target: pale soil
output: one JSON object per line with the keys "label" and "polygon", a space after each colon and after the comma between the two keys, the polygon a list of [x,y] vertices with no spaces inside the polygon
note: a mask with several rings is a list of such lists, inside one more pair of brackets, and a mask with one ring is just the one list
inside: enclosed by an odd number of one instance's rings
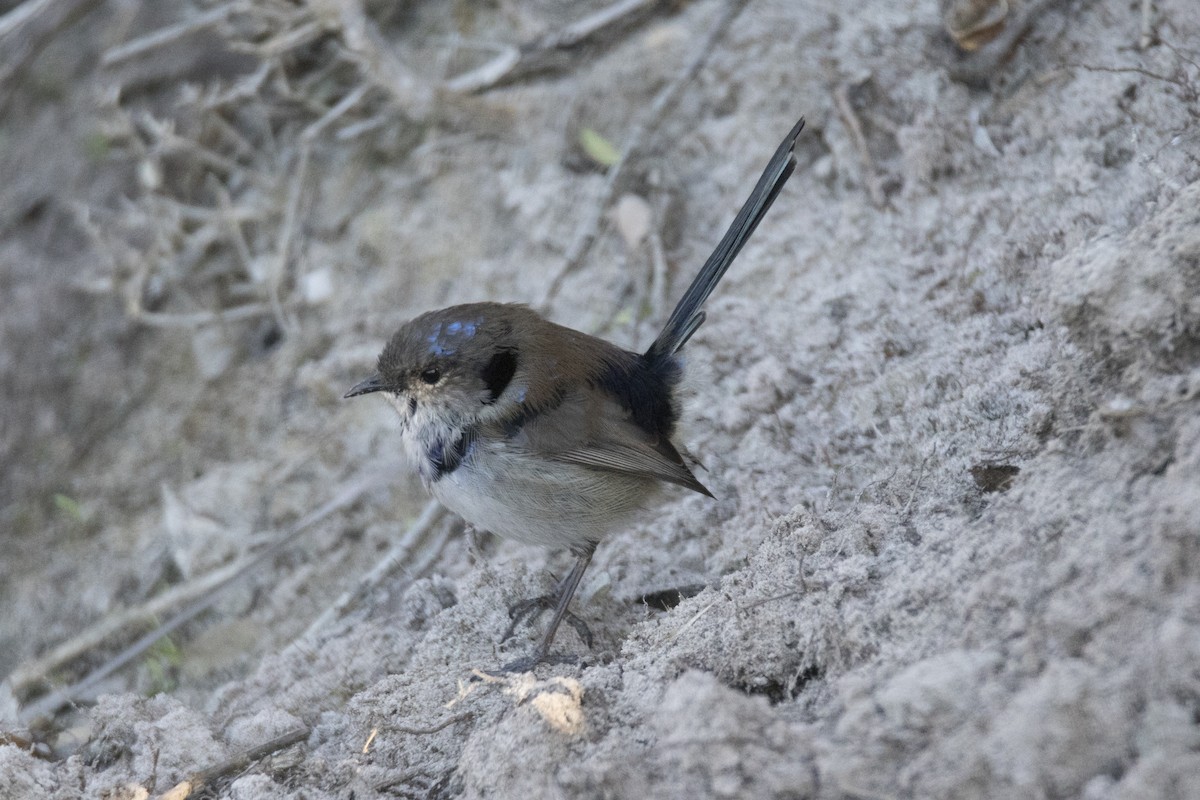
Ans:
{"label": "pale soil", "polygon": [[[487,298],[540,304],[604,182],[577,143],[584,127],[620,146],[633,119],[692,56],[721,6],[708,0],[653,15],[606,47],[568,52],[561,68],[466,98],[375,84],[343,115],[313,133],[304,166],[301,133],[381,67],[345,56],[352,37],[335,11],[311,6],[329,34],[270,58],[234,47],[273,32],[250,14],[105,68],[102,53],[179,19],[157,4],[103,4],[61,31],[16,80],[0,123],[0,387],[4,411],[0,433],[0,674],[11,672],[105,618],[237,561],[349,486],[375,481],[359,499],[294,538],[198,616],[33,730],[12,696],[0,697],[0,727],[39,744],[0,746],[0,797],[144,797],[298,726],[309,731],[299,744],[220,776],[208,791],[229,798],[467,797],[1200,798],[1200,18],[1192,0],[1155,3],[1150,46],[1139,50],[1139,3],[1051,3],[983,88],[950,77],[959,59],[933,3],[865,2],[854,16],[797,0],[752,1],[652,133],[621,190],[649,200],[668,260],[668,304],[683,290],[796,115],[807,116],[797,172],[709,305],[709,321],[689,346],[694,392],[686,436],[718,501],[673,490],[600,548],[575,606],[598,637],[591,651],[565,626],[557,646],[583,658],[504,683],[470,683],[472,668],[497,666],[529,648],[536,627],[501,645],[509,604],[550,587],[568,558],[436,524],[445,546],[415,554],[336,620],[303,637],[311,623],[387,553],[426,502],[401,465],[394,418],[382,400],[341,401],[398,323],[430,307]],[[430,4],[377,21],[387,46],[427,84],[470,65],[448,57],[453,37],[521,43],[581,16],[584,3]],[[609,224],[548,309],[551,318],[638,348],[670,310],[653,303],[651,248],[631,250]],[[141,623],[107,638],[49,675],[53,687],[73,684],[151,627]],[[665,612],[636,602],[641,594],[698,584],[706,587]],[[867,167],[835,96],[845,85],[872,159]],[[260,304],[250,320],[194,321],[178,315]],[[229,95],[263,64],[266,80]],[[309,5],[259,5],[303,17]]]}

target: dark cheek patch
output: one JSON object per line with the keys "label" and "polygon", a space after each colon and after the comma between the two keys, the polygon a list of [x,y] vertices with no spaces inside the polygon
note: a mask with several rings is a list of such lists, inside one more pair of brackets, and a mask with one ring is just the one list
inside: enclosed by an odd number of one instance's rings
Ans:
{"label": "dark cheek patch", "polygon": [[485,402],[490,403],[495,402],[512,380],[517,367],[517,354],[515,350],[505,349],[497,352],[481,370],[480,376],[484,383],[489,396]]}

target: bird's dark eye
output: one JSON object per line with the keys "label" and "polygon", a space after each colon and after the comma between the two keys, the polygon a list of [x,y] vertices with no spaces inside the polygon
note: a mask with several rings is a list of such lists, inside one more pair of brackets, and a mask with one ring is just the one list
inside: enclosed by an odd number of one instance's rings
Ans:
{"label": "bird's dark eye", "polygon": [[439,369],[435,367],[431,367],[424,370],[420,374],[421,380],[427,384],[433,385],[439,382],[441,378],[441,373]]}

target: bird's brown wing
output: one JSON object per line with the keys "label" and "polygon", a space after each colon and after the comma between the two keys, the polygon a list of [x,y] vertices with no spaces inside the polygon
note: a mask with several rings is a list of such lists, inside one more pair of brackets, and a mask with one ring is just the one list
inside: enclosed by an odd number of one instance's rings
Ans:
{"label": "bird's brown wing", "polygon": [[637,475],[673,483],[711,497],[711,493],[695,476],[675,446],[667,439],[655,439],[631,420],[631,416],[618,402],[598,393],[575,393],[567,395],[557,406],[527,419],[513,443],[541,457],[600,470]]}

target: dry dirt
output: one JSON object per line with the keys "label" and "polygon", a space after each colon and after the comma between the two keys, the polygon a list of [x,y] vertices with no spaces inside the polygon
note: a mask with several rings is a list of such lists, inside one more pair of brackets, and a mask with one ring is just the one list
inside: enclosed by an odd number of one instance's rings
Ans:
{"label": "dry dirt", "polygon": [[[647,109],[694,57],[726,5],[714,0],[665,4],[500,84],[465,93],[446,81],[603,7],[603,3],[234,2],[185,4],[70,1],[76,12],[3,60],[0,129],[0,547],[0,798],[156,797],[199,775],[198,795],[237,798],[497,797],[994,798],[1200,798],[1200,18],[1194,2],[1013,2],[1003,38],[966,57],[946,34],[938,4],[867,0],[850,13],[820,2],[753,0],[650,126]],[[576,603],[597,638],[590,649],[567,627],[556,646],[581,658],[502,681],[471,678],[529,649],[536,626],[501,644],[509,604],[549,588],[570,560],[435,518],[389,563],[427,502],[400,460],[395,418],[382,400],[341,401],[398,324],[428,308],[485,298],[529,302],[563,323],[643,348],[723,230],[779,139],[799,114],[807,117],[795,176],[708,306],[709,321],[688,346],[694,380],[686,438],[718,500],[673,490],[601,546]],[[551,293],[582,225],[606,213],[594,245]],[[610,201],[603,166],[641,130]],[[35,0],[4,4],[3,36]],[[661,609],[639,598],[694,586]],[[205,592],[205,581],[251,563],[238,579]],[[653,233],[643,242],[621,236],[642,221]]]}

